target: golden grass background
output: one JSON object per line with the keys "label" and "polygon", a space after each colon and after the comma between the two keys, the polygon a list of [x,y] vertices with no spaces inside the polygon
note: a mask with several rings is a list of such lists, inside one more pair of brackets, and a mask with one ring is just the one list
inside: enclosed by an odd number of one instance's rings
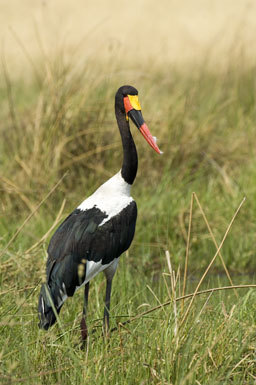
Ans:
{"label": "golden grass background", "polygon": [[172,0],[161,0],[157,2],[153,0],[126,1],[122,0],[112,0],[108,1],[98,0],[91,1],[49,0],[1,0],[0,11],[0,22],[1,52],[14,76],[22,72],[31,70],[28,66],[25,50],[32,58],[39,57],[43,54],[51,56],[60,50],[64,50],[66,55],[73,55],[75,49],[82,64],[89,58],[93,57],[98,59],[109,57],[113,60],[122,60],[124,70],[129,68],[132,61],[137,67],[141,62],[152,61],[152,65],[174,63],[180,65],[188,63],[194,64],[206,59],[211,64],[217,68],[229,61],[233,53],[241,52],[248,58],[256,58],[256,2],[243,0]]}

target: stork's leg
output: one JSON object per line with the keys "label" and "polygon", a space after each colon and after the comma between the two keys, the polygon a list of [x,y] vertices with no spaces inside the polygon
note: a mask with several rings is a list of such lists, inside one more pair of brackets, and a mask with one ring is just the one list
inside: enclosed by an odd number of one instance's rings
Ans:
{"label": "stork's leg", "polygon": [[106,291],[105,304],[104,311],[103,328],[104,332],[107,336],[109,328],[109,319],[110,301],[111,295],[112,279],[113,277],[110,279],[107,278],[106,287]]}
{"label": "stork's leg", "polygon": [[107,267],[104,271],[106,278],[106,289],[105,304],[104,311],[103,326],[103,330],[106,335],[108,334],[109,328],[109,318],[110,302],[111,294],[112,280],[113,278],[118,264],[119,258],[117,258],[113,260],[112,264]]}
{"label": "stork's leg", "polygon": [[84,300],[83,311],[83,315],[80,323],[81,329],[81,334],[83,344],[86,340],[88,335],[88,332],[86,322],[86,315],[88,303],[89,287],[89,283],[90,282],[86,283],[84,291]]}

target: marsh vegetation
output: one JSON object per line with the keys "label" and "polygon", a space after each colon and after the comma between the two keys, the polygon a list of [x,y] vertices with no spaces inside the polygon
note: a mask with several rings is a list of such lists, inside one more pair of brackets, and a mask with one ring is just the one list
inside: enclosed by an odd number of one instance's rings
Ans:
{"label": "marsh vegetation", "polygon": [[[0,381],[4,384],[182,384],[254,384],[256,380],[255,352],[256,346],[255,334],[256,292],[254,287],[222,290],[196,295],[198,291],[226,286],[255,284],[256,172],[255,122],[256,68],[254,63],[238,52],[222,68],[215,68],[205,60],[195,66],[188,63],[183,65],[150,60],[138,66],[132,63],[124,74],[123,62],[110,53],[100,60],[88,59],[82,64],[76,60],[78,53],[69,57],[61,50],[51,57],[43,56],[28,63],[31,70],[29,78],[13,77],[6,62],[2,59],[0,126],[0,261],[1,345],[0,350],[1,364]],[[135,238],[129,251],[122,256],[113,284],[111,316],[112,337],[104,340],[102,336],[102,312],[105,281],[101,275],[92,281],[88,314],[89,338],[85,351],[79,348],[79,326],[82,310],[83,295],[82,290],[65,303],[60,315],[60,322],[46,333],[37,328],[37,299],[47,256],[47,244],[55,228],[80,202],[120,168],[122,156],[121,142],[114,117],[114,93],[122,83],[130,83],[138,88],[144,118],[164,153],[161,157],[151,153],[134,126],[132,130],[139,155],[139,170],[132,192],[138,206],[138,218]],[[188,293],[196,294],[186,299],[179,298]]]}

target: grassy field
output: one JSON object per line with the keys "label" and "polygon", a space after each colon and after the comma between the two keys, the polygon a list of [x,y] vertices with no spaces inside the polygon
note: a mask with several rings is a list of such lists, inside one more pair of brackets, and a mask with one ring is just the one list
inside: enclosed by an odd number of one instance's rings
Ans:
{"label": "grassy field", "polygon": [[[0,96],[1,105],[0,120],[0,177],[1,201],[0,240],[1,366],[0,379],[3,384],[189,384],[256,384],[255,352],[256,348],[255,332],[256,296],[255,288],[210,292],[181,300],[183,294],[227,285],[255,284],[256,178],[255,122],[256,68],[239,57],[221,71],[209,69],[206,62],[194,67],[155,64],[151,62],[142,64],[139,72],[131,66],[129,74],[123,75],[122,63],[109,60],[104,68],[90,60],[82,68],[58,54],[57,59],[37,61],[28,80],[13,80],[3,60]],[[56,226],[87,196],[105,180],[119,170],[122,158],[119,135],[114,117],[113,102],[116,89],[128,81],[138,88],[144,117],[164,154],[160,157],[154,154],[134,128],[133,132],[139,155],[139,169],[133,192],[139,212],[135,239],[129,251],[122,257],[113,285],[111,326],[116,328],[105,342],[101,336],[104,284],[103,276],[97,277],[91,285],[88,319],[91,334],[85,352],[79,348],[79,325],[82,309],[82,290],[66,303],[60,315],[60,322],[46,333],[37,328],[37,299],[45,265],[47,244]],[[215,253],[227,231],[219,256]],[[169,305],[154,308],[168,301]],[[209,274],[201,278],[209,267]],[[241,202],[242,206],[234,217]],[[131,323],[121,324],[129,319]]]}

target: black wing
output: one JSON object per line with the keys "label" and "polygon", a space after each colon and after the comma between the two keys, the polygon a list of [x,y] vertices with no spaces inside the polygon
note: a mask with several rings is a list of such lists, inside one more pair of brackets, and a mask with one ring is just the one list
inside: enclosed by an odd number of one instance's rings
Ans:
{"label": "black wing", "polygon": [[137,210],[136,203],[133,201],[117,215],[113,217],[101,226],[99,226],[102,221],[107,218],[106,214],[96,207],[84,211],[77,209],[62,223],[56,231],[51,240],[48,248],[47,275],[47,280],[50,287],[55,282],[59,288],[64,282],[66,290],[68,296],[73,295],[75,288],[81,284],[85,277],[86,269],[83,276],[78,276],[78,269],[83,259],[96,262],[101,261],[102,265],[110,263],[115,258],[119,257],[124,251],[128,249],[134,236],[137,214]]}

